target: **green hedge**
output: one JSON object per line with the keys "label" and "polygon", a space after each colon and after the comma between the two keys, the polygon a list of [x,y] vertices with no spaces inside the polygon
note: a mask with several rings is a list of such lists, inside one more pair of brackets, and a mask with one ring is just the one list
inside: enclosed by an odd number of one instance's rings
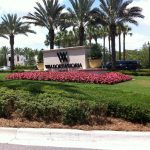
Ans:
{"label": "green hedge", "polygon": [[90,124],[93,116],[97,119],[102,118],[106,118],[107,120],[107,116],[112,116],[126,119],[126,120],[134,122],[141,123],[146,124],[144,123],[150,122],[150,110],[147,109],[140,105],[131,104],[129,105],[125,105],[121,104],[117,101],[107,101],[107,103],[103,101],[96,102],[94,101],[90,101],[78,99],[78,100],[73,98],[67,97],[67,94],[61,91],[57,90],[45,90],[45,92],[38,94],[34,94],[24,90],[13,90],[6,88],[0,88],[0,117],[6,118],[10,118],[14,115],[13,114],[32,120],[44,121],[49,122],[61,122],[65,124],[73,125],[78,124]]}
{"label": "green hedge", "polygon": [[15,70],[10,71],[12,70],[5,70],[7,71],[3,70],[5,71],[0,70],[0,73],[11,73],[20,72],[24,72],[24,70],[22,69],[18,69],[20,70],[15,69]]}
{"label": "green hedge", "polygon": [[141,76],[150,76],[150,69],[140,69],[142,70],[134,71],[127,71],[129,70],[120,71],[120,72],[128,75]]}
{"label": "green hedge", "polygon": [[19,65],[15,66],[16,71],[17,70],[21,70],[19,69],[24,70],[36,70],[37,68],[37,66],[33,65],[26,65],[24,66]]}

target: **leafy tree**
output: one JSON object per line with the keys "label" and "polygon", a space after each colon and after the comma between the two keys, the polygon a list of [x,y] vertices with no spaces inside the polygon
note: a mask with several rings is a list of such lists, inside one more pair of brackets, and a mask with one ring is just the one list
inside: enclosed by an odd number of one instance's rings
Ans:
{"label": "leafy tree", "polygon": [[10,36],[9,37],[10,44],[11,54],[11,70],[15,69],[14,68],[14,43],[15,35],[22,34],[26,35],[27,37],[27,33],[35,33],[32,29],[31,31],[29,24],[26,23],[21,21],[21,18],[19,18],[18,19],[17,14],[6,14],[8,15],[4,15],[2,18],[2,22],[0,26],[0,30],[3,30],[3,34],[6,35]]}
{"label": "leafy tree", "polygon": [[102,58],[102,54],[103,48],[101,45],[97,44],[92,44],[90,48],[90,53],[89,51],[88,57],[92,59]]}
{"label": "leafy tree", "polygon": [[[62,47],[70,47],[78,45],[77,30],[69,30],[71,31],[66,30],[62,30],[58,32],[57,33],[55,37],[55,45],[59,47],[59,48]],[[50,44],[48,40],[48,36],[47,34],[46,38],[45,42],[44,42],[47,47],[49,44]]]}
{"label": "leafy tree", "polygon": [[65,7],[65,5],[63,5],[61,6],[58,1],[59,0],[41,0],[43,1],[43,5],[38,2],[35,4],[38,6],[34,7],[35,11],[34,13],[30,13],[26,16],[23,17],[29,20],[32,20],[28,22],[30,23],[38,26],[45,27],[48,29],[48,36],[50,45],[50,49],[53,49],[54,47],[55,32],[54,32],[56,28],[60,25],[61,15],[62,17],[62,12]]}
{"label": "leafy tree", "polygon": [[39,50],[38,57],[38,63],[43,63],[43,54],[42,49],[40,52]]}
{"label": "leafy tree", "polygon": [[139,18],[143,18],[145,17],[141,14],[142,10],[140,7],[129,7],[129,4],[133,3],[132,2],[132,0],[100,0],[100,7],[94,9],[93,13],[96,19],[95,19],[97,24],[98,22],[102,24],[102,23],[109,26],[111,40],[112,58],[112,65],[113,69],[115,69],[116,59],[116,52],[115,43],[116,29],[117,25],[121,24],[122,25],[125,23],[131,23],[137,25],[138,25],[138,22],[134,19]]}
{"label": "leafy tree", "polygon": [[14,49],[14,54],[19,55],[23,55],[23,49],[22,48],[18,48],[18,47]]}
{"label": "leafy tree", "polygon": [[36,48],[36,50],[34,50],[31,48],[26,47],[24,48],[23,49],[22,55],[26,58],[26,61],[27,59],[26,65],[35,65],[35,56],[37,56],[39,52]]}

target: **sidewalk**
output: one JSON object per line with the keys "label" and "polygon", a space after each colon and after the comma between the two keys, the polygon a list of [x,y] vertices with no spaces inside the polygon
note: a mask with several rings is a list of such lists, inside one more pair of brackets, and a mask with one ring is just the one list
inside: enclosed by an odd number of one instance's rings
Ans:
{"label": "sidewalk", "polygon": [[84,131],[80,130],[62,129],[43,129],[31,128],[33,129],[27,128],[0,128],[0,143],[14,144],[21,145],[43,146],[63,147],[70,148],[82,148],[93,149],[114,150],[149,150],[150,148],[150,132],[131,132],[109,131]]}

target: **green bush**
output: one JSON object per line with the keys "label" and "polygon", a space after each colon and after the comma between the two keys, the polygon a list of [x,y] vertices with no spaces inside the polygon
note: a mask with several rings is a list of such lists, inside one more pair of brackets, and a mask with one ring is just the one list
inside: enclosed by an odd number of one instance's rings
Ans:
{"label": "green bush", "polygon": [[15,65],[15,70],[36,70],[37,68],[37,66],[33,65],[24,65],[26,66],[17,65],[16,67]]}
{"label": "green bush", "polygon": [[14,113],[16,109],[15,102],[16,101],[18,100],[17,97],[16,93],[12,90],[7,90],[7,88],[1,88],[0,91],[0,117],[10,118],[12,114],[13,113]]}
{"label": "green bush", "polygon": [[39,51],[38,56],[38,63],[43,63],[43,51],[41,51],[43,50]]}
{"label": "green bush", "polygon": [[84,103],[79,103],[75,104],[76,103],[69,105],[65,110],[63,118],[63,123],[66,124],[70,125],[73,126],[71,125],[82,124],[87,124],[89,120],[90,115],[89,111],[89,107],[88,104]]}
{"label": "green bush", "polygon": [[20,69],[18,70],[16,69],[14,70],[10,71],[12,70],[0,71],[0,73],[11,73],[20,72],[24,72],[24,70]]}
{"label": "green bush", "polygon": [[102,54],[103,48],[101,45],[97,44],[92,44],[91,47],[90,51],[88,55],[89,58],[92,59],[102,58]]}
{"label": "green bush", "polygon": [[124,70],[126,71],[122,71],[120,72],[128,75],[141,76],[150,76],[150,72],[149,69],[142,69],[138,71],[130,71],[126,70],[128,71]]}
{"label": "green bush", "polygon": [[118,117],[134,122],[141,123],[146,124],[144,123],[150,122],[150,111],[145,105],[129,104],[120,103],[119,101],[94,101],[86,100],[85,97],[80,97],[76,95],[78,97],[69,97],[67,92],[60,90],[48,90],[48,87],[44,87],[47,89],[41,89],[41,93],[32,93],[31,91],[21,90],[14,90],[6,88],[0,88],[0,117],[11,118],[14,114],[28,119],[35,120],[40,120],[48,122],[62,122],[69,125],[84,124],[90,124],[93,116],[99,122],[97,123],[102,123],[104,119],[108,116]]}
{"label": "green bush", "polygon": [[132,122],[138,123],[142,123],[144,124],[150,121],[150,116],[147,114],[150,114],[150,111],[145,108],[141,107],[138,105],[133,104],[127,105],[120,104],[119,102],[115,101],[111,102],[109,102],[108,106],[108,110],[107,114],[110,116],[112,116],[122,118]]}

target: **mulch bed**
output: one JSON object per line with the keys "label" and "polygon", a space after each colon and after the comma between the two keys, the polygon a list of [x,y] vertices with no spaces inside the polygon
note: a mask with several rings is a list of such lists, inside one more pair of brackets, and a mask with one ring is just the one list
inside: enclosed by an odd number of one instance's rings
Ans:
{"label": "mulch bed", "polygon": [[150,131],[150,124],[145,125],[145,126],[140,124],[136,124],[122,120],[123,119],[109,118],[109,123],[108,123],[101,125],[80,125],[72,126],[64,125],[60,123],[47,123],[43,122],[31,121],[24,119],[20,118],[10,119],[2,119],[1,117],[0,122],[0,127],[5,127],[22,128],[54,128],[73,129],[90,130],[106,130],[123,131]]}

